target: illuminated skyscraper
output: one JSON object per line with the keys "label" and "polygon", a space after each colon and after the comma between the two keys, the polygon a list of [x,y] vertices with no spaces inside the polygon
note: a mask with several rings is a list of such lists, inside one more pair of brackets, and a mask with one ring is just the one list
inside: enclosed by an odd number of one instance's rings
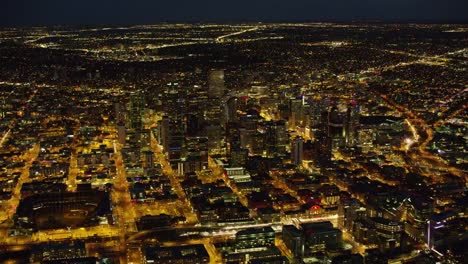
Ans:
{"label": "illuminated skyscraper", "polygon": [[302,164],[303,156],[303,147],[304,141],[302,137],[298,136],[292,141],[291,152],[291,160],[293,164],[298,165]]}
{"label": "illuminated skyscraper", "polygon": [[336,106],[334,106],[329,110],[328,115],[328,136],[334,137],[338,137],[342,135],[343,125],[343,119],[341,114]]}
{"label": "illuminated skyscraper", "polygon": [[295,129],[295,127],[301,124],[303,117],[303,99],[301,98],[291,98],[289,102],[290,113],[289,117],[289,128],[291,129]]}
{"label": "illuminated skyscraper", "polygon": [[353,101],[348,107],[346,114],[344,131],[345,133],[345,138],[346,146],[349,147],[356,146],[358,142],[358,133],[360,109],[358,104],[356,103],[358,102]]}
{"label": "illuminated skyscraper", "polygon": [[163,109],[165,113],[169,116],[171,120],[181,120],[186,113],[187,109],[187,89],[181,86],[177,83],[169,83],[165,88],[164,92],[162,96]]}
{"label": "illuminated skyscraper", "polygon": [[245,167],[247,162],[248,156],[248,151],[249,150],[238,147],[236,147],[230,150],[230,161],[231,167]]}
{"label": "illuminated skyscraper", "polygon": [[117,102],[117,103],[114,104],[115,116],[115,121],[118,122],[125,121],[125,108],[122,104]]}
{"label": "illuminated skyscraper", "polygon": [[166,151],[167,152],[169,147],[170,133],[170,120],[168,116],[164,116],[160,122],[159,120],[159,124],[158,127],[160,131],[159,132],[160,137],[159,138],[159,144],[163,146],[164,151]]}
{"label": "illuminated skyscraper", "polygon": [[328,131],[327,136],[331,138],[332,142],[332,150],[336,151],[337,149],[342,147],[345,145],[344,126],[344,121],[343,114],[339,111],[337,106],[335,105],[329,110],[328,115]]}
{"label": "illuminated skyscraper", "polygon": [[266,122],[265,126],[266,132],[265,143],[266,155],[269,157],[273,157],[284,156],[286,151],[286,147],[288,144],[289,137],[287,131],[286,122],[281,120],[282,121],[272,121]]}
{"label": "illuminated skyscraper", "polygon": [[130,99],[130,111],[129,115],[130,119],[130,128],[133,129],[139,130],[143,128],[142,121],[142,114],[144,106],[144,99],[142,95],[134,93],[135,94],[131,94]]}
{"label": "illuminated skyscraper", "polygon": [[121,121],[117,123],[118,137],[118,142],[123,145],[125,145],[126,139],[126,130],[125,123]]}
{"label": "illuminated skyscraper", "polygon": [[237,112],[238,106],[238,100],[240,100],[236,97],[231,97],[227,102],[226,106],[226,110],[227,122],[234,122],[238,120]]}
{"label": "illuminated skyscraper", "polygon": [[149,149],[144,149],[143,152],[144,158],[143,163],[143,167],[146,168],[153,168],[154,164],[154,156],[153,151],[152,151],[148,148]]}
{"label": "illuminated skyscraper", "polygon": [[224,95],[225,91],[224,74],[224,70],[211,70],[209,74],[208,81],[208,96],[212,98],[220,98]]}
{"label": "illuminated skyscraper", "polygon": [[318,160],[323,161],[328,161],[331,159],[332,145],[332,139],[327,134],[322,131],[318,131],[316,135],[316,139],[315,144],[316,142],[317,156]]}

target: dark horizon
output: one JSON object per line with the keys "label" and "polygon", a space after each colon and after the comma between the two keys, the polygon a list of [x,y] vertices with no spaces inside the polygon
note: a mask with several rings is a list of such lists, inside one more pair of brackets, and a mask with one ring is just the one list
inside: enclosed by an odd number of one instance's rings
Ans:
{"label": "dark horizon", "polygon": [[114,1],[107,0],[97,1],[86,0],[78,2],[69,2],[50,0],[41,1],[23,0],[13,1],[7,0],[0,12],[0,27],[19,27],[65,25],[75,26],[92,25],[145,25],[167,23],[246,23],[264,22],[268,23],[279,22],[303,23],[310,22],[336,22],[340,23],[359,22],[410,23],[468,23],[468,3],[460,0],[449,0],[445,1],[431,0],[427,1],[417,0],[381,0],[375,1],[351,0],[347,1],[337,0],[315,0],[311,1],[301,0],[295,0],[287,2],[278,0],[268,1],[262,0],[250,2],[244,0],[219,4],[215,1],[209,0],[195,3],[182,0],[167,2],[156,2],[144,0],[134,3],[128,3],[120,0]]}
{"label": "dark horizon", "polygon": [[87,24],[83,23],[69,24],[35,24],[13,25],[4,25],[0,24],[0,28],[23,28],[46,27],[122,27],[146,26],[169,24],[190,24],[194,25],[199,24],[279,24],[283,23],[300,24],[328,23],[339,24],[418,24],[426,24],[441,25],[445,24],[454,25],[468,25],[468,20],[389,20],[366,19],[358,20],[360,19],[352,20],[303,20],[297,19],[299,20],[290,19],[292,20],[266,20],[262,21],[248,20],[173,20],[157,21],[150,23],[97,23]]}

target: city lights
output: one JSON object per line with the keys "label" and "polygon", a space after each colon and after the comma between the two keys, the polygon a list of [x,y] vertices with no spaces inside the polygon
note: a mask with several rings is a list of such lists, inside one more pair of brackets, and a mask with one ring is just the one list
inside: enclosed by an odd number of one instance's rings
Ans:
{"label": "city lights", "polygon": [[462,24],[348,23],[189,23],[124,26],[68,26],[0,28],[0,261],[20,263],[389,263],[462,263],[466,258],[466,153],[467,145],[466,62],[468,33]]}

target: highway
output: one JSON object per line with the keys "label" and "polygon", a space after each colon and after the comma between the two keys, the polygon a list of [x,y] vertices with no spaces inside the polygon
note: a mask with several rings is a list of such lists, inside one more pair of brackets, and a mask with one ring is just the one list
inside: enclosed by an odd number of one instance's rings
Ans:
{"label": "highway", "polygon": [[[468,179],[468,175],[459,169],[448,165],[437,156],[431,153],[426,150],[427,145],[432,141],[434,132],[432,128],[421,118],[420,118],[415,114],[401,105],[400,105],[386,95],[377,93],[387,104],[391,108],[403,114],[407,118],[406,121],[408,124],[414,135],[415,141],[411,144],[411,148],[407,155],[412,161],[412,165],[419,167],[422,164],[426,164],[430,166],[423,166],[425,167],[429,167],[433,170],[429,173],[424,173],[424,176],[429,177],[435,182],[442,182],[445,180],[438,176],[433,171],[441,170],[449,171],[451,173],[466,180]],[[439,126],[444,124],[449,119],[443,119],[446,121],[440,120],[435,123]],[[419,170],[416,172],[424,172],[424,170]]]}
{"label": "highway", "polygon": [[11,127],[10,130],[9,128],[5,134],[4,134],[0,140],[0,148],[2,148],[4,143],[5,143],[7,139],[11,132]]}
{"label": "highway", "polygon": [[249,32],[258,30],[260,27],[258,26],[254,26],[256,27],[253,27],[236,32],[227,34],[225,35],[220,36],[215,39],[216,42],[220,42],[227,38],[234,36],[243,34]]}
{"label": "highway", "polygon": [[201,225],[191,225],[187,224],[183,225],[164,227],[158,227],[148,230],[144,230],[136,232],[127,232],[126,239],[127,242],[143,241],[154,238],[155,235],[159,232],[173,230],[182,237],[187,236],[190,234],[197,234],[201,237],[213,238],[220,237],[222,238],[227,236],[232,237],[239,231],[251,228],[255,228],[272,227],[277,232],[281,232],[283,225],[293,225],[301,223],[309,223],[325,221],[330,221],[335,226],[337,226],[339,216],[336,214],[326,216],[316,216],[308,218],[304,217],[300,218],[290,218],[284,217],[281,221],[269,223],[259,223],[223,226]]}

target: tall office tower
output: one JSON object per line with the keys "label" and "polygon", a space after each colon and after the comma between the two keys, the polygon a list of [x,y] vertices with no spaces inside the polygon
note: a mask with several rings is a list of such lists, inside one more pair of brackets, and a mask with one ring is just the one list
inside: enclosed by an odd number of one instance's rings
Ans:
{"label": "tall office tower", "polygon": [[286,152],[286,147],[288,144],[289,139],[287,131],[286,122],[282,120],[278,121],[270,121],[265,123],[265,127],[266,131],[265,136],[265,142],[266,156],[271,157],[284,156]]}
{"label": "tall office tower", "polygon": [[245,167],[248,159],[248,151],[249,150],[238,147],[235,147],[230,150],[230,166],[233,167]]}
{"label": "tall office tower", "polygon": [[164,151],[168,156],[172,167],[176,169],[179,161],[184,150],[185,142],[185,135],[182,120],[172,120],[169,116],[164,116],[160,123],[160,143],[163,147]]}
{"label": "tall office tower", "polygon": [[331,159],[332,149],[332,139],[326,133],[322,131],[318,131],[318,132],[315,138],[315,141],[317,153],[317,157],[319,161],[328,161]]}
{"label": "tall office tower", "polygon": [[153,168],[154,164],[154,156],[153,151],[152,151],[148,148],[147,148],[142,151],[143,153],[144,160],[143,161],[143,167],[146,168]]}
{"label": "tall office tower", "polygon": [[302,137],[298,136],[296,136],[292,142],[291,151],[291,160],[293,164],[297,165],[301,165],[303,160],[303,147],[304,141]]}
{"label": "tall office tower", "polygon": [[350,105],[348,107],[346,114],[345,125],[344,130],[345,128],[345,138],[346,146],[348,147],[352,147],[357,145],[358,143],[358,133],[360,114],[360,108],[357,102],[356,101],[352,101]]}
{"label": "tall office tower", "polygon": [[301,98],[291,98],[289,101],[290,114],[289,115],[289,128],[294,130],[296,126],[301,125],[301,124],[303,117],[303,108],[302,110],[303,104],[303,99]]}
{"label": "tall office tower", "polygon": [[118,142],[123,145],[125,145],[126,139],[126,130],[125,123],[121,121],[120,120],[117,124],[118,136]]}
{"label": "tall office tower", "polygon": [[204,106],[204,110],[203,115],[205,121],[215,124],[224,124],[225,119],[223,115],[224,110],[224,106],[221,106],[221,104],[220,100],[216,99],[210,99],[212,100],[208,100]]}
{"label": "tall office tower", "polygon": [[198,136],[201,134],[203,126],[205,108],[208,104],[207,89],[202,89],[199,85],[194,85],[189,91],[187,95],[187,104],[185,114],[184,116],[185,120],[186,132],[187,136]]}
{"label": "tall office tower", "polygon": [[225,131],[225,135],[226,147],[227,151],[231,151],[229,150],[236,147],[240,147],[240,130],[239,132],[240,127],[238,123],[234,122],[229,122],[226,124]]}
{"label": "tall office tower", "polygon": [[227,102],[226,106],[226,110],[227,122],[234,122],[238,120],[237,111],[238,107],[238,103],[239,99],[236,97],[231,97]]}
{"label": "tall office tower", "polygon": [[130,128],[133,129],[139,130],[143,128],[142,121],[142,114],[144,106],[144,99],[142,95],[140,94],[135,93],[130,95],[130,111],[129,115],[130,119]]}
{"label": "tall office tower", "polygon": [[115,110],[115,119],[116,123],[125,121],[125,107],[120,103],[116,103],[114,104]]}
{"label": "tall office tower", "polygon": [[308,125],[310,128],[314,128],[318,129],[320,127],[322,119],[322,113],[327,110],[326,109],[325,100],[324,100],[320,98],[313,98],[315,99],[310,99],[309,102],[308,107],[309,107],[308,111],[309,117],[308,121]]}
{"label": "tall office tower", "polygon": [[175,121],[171,121],[170,128],[169,151],[168,151],[170,163],[173,169],[177,169],[177,165],[181,158],[185,147],[185,134],[183,128],[183,124],[180,122]]}
{"label": "tall office tower", "polygon": [[142,129],[139,134],[140,134],[140,147],[142,148],[146,147],[150,147],[151,143],[151,133],[149,129]]}
{"label": "tall office tower", "polygon": [[184,115],[186,114],[187,107],[187,89],[180,87],[178,83],[169,83],[165,88],[162,97],[163,105],[163,109],[166,114],[173,120],[182,120]]}
{"label": "tall office tower", "polygon": [[203,135],[209,139],[208,143],[208,147],[210,150],[217,151],[221,150],[225,145],[224,142],[225,139],[223,133],[223,128],[218,124],[212,123],[204,126],[203,133]]}
{"label": "tall office tower", "polygon": [[160,122],[160,124],[158,124],[160,138],[159,139],[159,144],[163,146],[164,151],[168,151],[169,147],[170,131],[170,120],[168,116],[163,116],[162,120],[158,122]]}
{"label": "tall office tower", "polygon": [[220,70],[219,69],[215,70],[211,70],[209,73],[208,82],[208,92],[209,90],[208,96],[211,98],[220,98],[224,95],[225,91],[224,74],[224,70]]}
{"label": "tall office tower", "polygon": [[185,120],[186,134],[187,136],[192,137],[197,136],[201,131],[201,118],[200,116],[193,113],[192,113],[185,115]]}
{"label": "tall office tower", "polygon": [[340,112],[339,112],[337,107],[333,106],[328,113],[328,135],[333,137],[333,136],[342,134],[343,126],[343,119]]}
{"label": "tall office tower", "polygon": [[343,117],[341,113],[339,111],[337,106],[333,106],[328,113],[328,136],[331,137],[332,143],[332,148],[333,150],[337,150],[338,148],[343,147],[345,143],[344,130],[343,121]]}
{"label": "tall office tower", "polygon": [[161,122],[162,127],[165,127],[161,130],[160,137],[161,143],[164,148],[164,152],[168,155],[170,163],[173,169],[177,169],[178,164],[184,151],[185,141],[185,136],[187,131],[186,127],[190,124],[187,121],[187,115],[188,111],[187,108],[188,102],[187,97],[189,88],[183,87],[178,82],[173,82],[166,85],[161,96],[162,102],[162,107],[166,115]]}

